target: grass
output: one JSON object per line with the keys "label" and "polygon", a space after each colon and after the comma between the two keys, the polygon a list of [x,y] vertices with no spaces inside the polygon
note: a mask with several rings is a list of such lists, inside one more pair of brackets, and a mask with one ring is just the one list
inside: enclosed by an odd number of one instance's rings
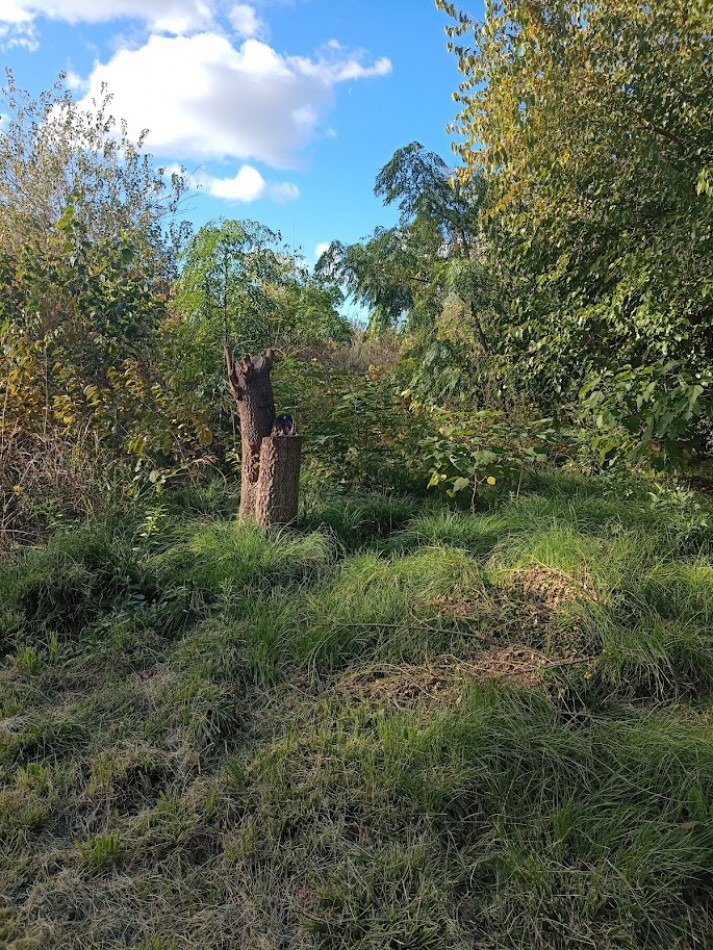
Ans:
{"label": "grass", "polygon": [[200,505],[173,499],[133,523],[111,521],[56,532],[45,546],[26,550],[0,569],[0,945],[17,950],[40,948],[317,948],[327,950],[519,948],[694,949],[713,947],[713,632],[713,561],[706,503],[684,493],[648,493],[646,487],[551,476],[479,516],[382,496],[307,501],[300,529],[262,534],[231,520],[227,501],[217,496]]}

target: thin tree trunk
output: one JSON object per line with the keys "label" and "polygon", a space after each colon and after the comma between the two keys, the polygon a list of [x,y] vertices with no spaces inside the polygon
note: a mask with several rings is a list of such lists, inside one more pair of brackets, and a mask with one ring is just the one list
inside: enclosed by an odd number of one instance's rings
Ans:
{"label": "thin tree trunk", "polygon": [[472,301],[469,305],[470,313],[474,323],[478,339],[485,355],[491,355],[491,349],[488,341],[486,337],[479,317],[475,310]]}

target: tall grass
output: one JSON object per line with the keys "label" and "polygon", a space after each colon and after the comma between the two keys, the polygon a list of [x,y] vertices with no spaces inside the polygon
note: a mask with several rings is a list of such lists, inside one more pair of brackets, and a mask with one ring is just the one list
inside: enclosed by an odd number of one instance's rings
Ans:
{"label": "tall grass", "polygon": [[524,948],[703,948],[713,945],[713,919],[709,898],[713,860],[713,559],[700,501],[653,496],[637,485],[618,496],[609,482],[541,478],[531,491],[477,516],[385,497],[310,500],[301,529],[263,534],[234,522],[232,498],[168,498],[132,521],[107,520],[64,531],[0,567],[0,801],[0,944],[18,950],[30,947],[259,948]]}

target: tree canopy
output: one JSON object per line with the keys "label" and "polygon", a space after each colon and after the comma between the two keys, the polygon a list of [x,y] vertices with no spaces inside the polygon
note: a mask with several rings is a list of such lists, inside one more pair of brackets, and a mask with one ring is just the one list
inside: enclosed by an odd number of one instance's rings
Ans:
{"label": "tree canopy", "polygon": [[464,166],[460,176],[465,188],[480,189],[483,175],[487,183],[487,209],[482,220],[496,248],[510,259],[510,273],[526,278],[527,294],[515,296],[504,311],[499,342],[538,383],[538,389],[572,401],[582,386],[602,422],[626,424],[635,443],[639,436],[667,441],[673,449],[711,409],[710,368],[713,352],[713,127],[711,123],[713,10],[707,0],[640,3],[635,0],[508,0],[488,3],[484,22],[477,22],[444,0],[437,2],[457,22],[448,28],[464,79],[456,96],[461,110],[453,129],[464,136],[458,147]]}

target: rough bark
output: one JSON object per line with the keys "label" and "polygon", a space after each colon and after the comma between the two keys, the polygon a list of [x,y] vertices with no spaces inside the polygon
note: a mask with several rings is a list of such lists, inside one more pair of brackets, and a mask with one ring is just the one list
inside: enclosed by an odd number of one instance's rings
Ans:
{"label": "rough bark", "polygon": [[259,467],[259,477],[255,502],[255,519],[260,526],[267,527],[274,524],[286,524],[296,519],[298,510],[298,501],[302,438],[296,435],[275,435],[263,439],[261,447]]}
{"label": "rough bark", "polygon": [[240,421],[242,453],[241,494],[239,517],[243,520],[255,520],[255,506],[260,468],[260,452],[262,442],[272,431],[276,413],[270,375],[274,358],[273,350],[268,350],[265,355],[252,358],[247,354],[235,363],[229,346],[225,343],[224,350],[230,387],[236,402]]}

